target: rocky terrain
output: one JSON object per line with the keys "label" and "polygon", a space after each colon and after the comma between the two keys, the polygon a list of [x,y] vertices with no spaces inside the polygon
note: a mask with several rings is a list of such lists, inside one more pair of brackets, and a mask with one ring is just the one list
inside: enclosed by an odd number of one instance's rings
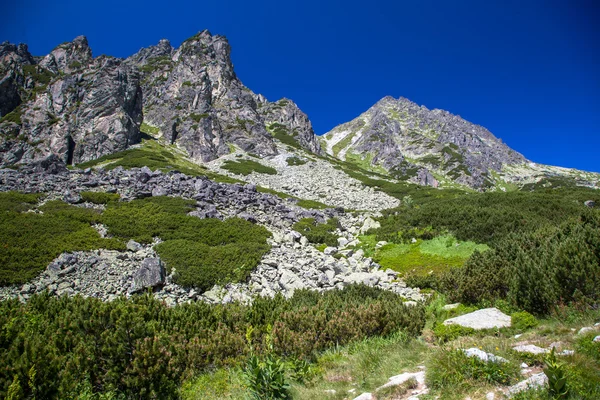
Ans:
{"label": "rocky terrain", "polygon": [[599,175],[580,171],[552,167],[531,163],[522,155],[511,149],[484,127],[469,122],[446,111],[437,109],[431,110],[416,104],[405,98],[394,99],[388,95],[352,121],[340,125],[324,135],[321,139],[323,147],[328,154],[357,164],[367,168],[383,170],[396,178],[434,187],[459,185],[479,189],[499,188],[505,190],[507,183],[530,183],[549,176],[567,176],[586,186],[598,185]]}
{"label": "rocky terrain", "polygon": [[[255,185],[215,183],[205,178],[194,178],[178,173],[163,173],[146,168],[127,170],[119,168],[110,171],[98,170],[67,170],[62,163],[57,161],[34,165],[19,171],[9,169],[0,169],[0,186],[3,191],[42,192],[48,195],[44,200],[57,199],[82,207],[103,207],[89,203],[82,203],[78,192],[90,190],[119,194],[124,201],[152,196],[179,196],[196,200],[196,209],[189,214],[199,218],[227,218],[236,216],[265,226],[274,234],[270,242],[272,249],[252,273],[249,282],[216,287],[205,293],[183,288],[173,283],[160,262],[155,263],[154,279],[137,282],[136,276],[149,260],[159,260],[152,247],[161,241],[146,246],[130,241],[127,252],[102,250],[61,254],[36,280],[24,285],[0,288],[0,298],[18,297],[24,301],[33,293],[45,291],[58,295],[71,295],[80,294],[110,300],[120,295],[128,295],[149,288],[155,288],[155,296],[173,305],[194,300],[213,302],[250,301],[255,296],[272,296],[280,292],[290,297],[296,289],[307,288],[320,291],[343,287],[353,283],[363,283],[399,293],[409,300],[423,300],[417,289],[407,288],[394,271],[384,271],[360,250],[353,250],[358,235],[373,227],[375,223],[367,213],[356,216],[343,213],[343,209],[307,210],[276,196],[258,192]],[[323,252],[316,249],[305,237],[291,229],[292,224],[302,218],[311,217],[321,221],[333,216],[340,217],[339,247],[329,247]],[[102,237],[106,237],[106,228],[96,226]]]}

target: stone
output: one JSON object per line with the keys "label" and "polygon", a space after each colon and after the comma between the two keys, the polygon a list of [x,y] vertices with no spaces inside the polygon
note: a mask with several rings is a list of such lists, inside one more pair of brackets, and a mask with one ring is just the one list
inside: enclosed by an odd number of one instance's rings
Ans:
{"label": "stone", "polygon": [[455,303],[451,304],[448,304],[443,306],[443,310],[449,311],[457,308],[462,304],[460,303]]}
{"label": "stone", "polygon": [[479,349],[475,348],[470,348],[462,351],[469,357],[477,358],[484,362],[490,362],[503,363],[508,361],[502,357],[497,356],[491,353],[487,353]]}
{"label": "stone", "polygon": [[550,352],[550,350],[545,348],[541,348],[537,346],[529,344],[530,345],[522,345],[514,346],[512,349],[517,352],[523,353],[538,354],[545,354]]}
{"label": "stone", "polygon": [[512,386],[508,388],[509,395],[514,395],[525,390],[537,388],[541,388],[547,385],[548,379],[546,375],[542,372],[531,376],[531,377]]}
{"label": "stone", "polygon": [[595,336],[593,340],[593,342],[600,342],[600,335],[596,336]]}
{"label": "stone", "polygon": [[409,373],[411,372],[404,373],[399,375],[393,376],[389,378],[387,383],[378,388],[377,387],[377,391],[392,386],[397,386],[402,384],[406,382],[411,379],[416,379],[417,383],[421,385],[425,384],[425,371],[418,371],[420,372]]}
{"label": "stone", "polygon": [[362,394],[355,398],[353,399],[356,400],[375,400],[374,396],[370,393],[362,393]]}
{"label": "stone", "polygon": [[584,327],[580,329],[577,334],[579,335],[583,335],[587,333],[592,332],[596,330],[595,327]]}
{"label": "stone", "polygon": [[63,201],[70,204],[76,204],[81,202],[82,198],[80,194],[76,192],[72,191],[66,191],[63,196]]}
{"label": "stone", "polygon": [[326,247],[323,251],[324,254],[327,255],[333,255],[337,253],[338,251],[339,250],[335,247]]}
{"label": "stone", "polygon": [[139,243],[135,241],[132,239],[131,239],[127,242],[126,247],[129,251],[136,252],[144,248],[143,247],[143,246]]}
{"label": "stone", "polygon": [[165,278],[165,271],[162,262],[159,258],[145,258],[141,267],[133,274],[133,281],[129,290],[130,293],[134,293],[142,291],[148,288],[155,288],[164,284]]}
{"label": "stone", "polygon": [[338,244],[338,247],[342,248],[346,246],[349,242],[348,239],[347,239],[343,237],[339,237],[337,240]]}
{"label": "stone", "polygon": [[487,308],[446,320],[442,324],[447,325],[456,324],[465,327],[471,328],[476,330],[487,329],[502,328],[511,326],[511,317],[494,308]]}
{"label": "stone", "polygon": [[588,200],[584,202],[584,204],[585,206],[590,208],[594,208],[596,204],[595,201],[591,200]]}
{"label": "stone", "polygon": [[360,232],[361,234],[365,234],[367,232],[372,229],[377,229],[381,227],[381,224],[370,217],[367,217],[363,223],[362,227],[360,228]]}

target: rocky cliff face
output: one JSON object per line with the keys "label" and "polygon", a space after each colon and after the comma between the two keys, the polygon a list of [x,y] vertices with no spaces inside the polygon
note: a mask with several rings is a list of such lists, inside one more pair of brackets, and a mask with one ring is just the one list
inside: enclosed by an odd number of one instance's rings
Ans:
{"label": "rocky cliff face", "polygon": [[23,45],[16,46],[5,43],[0,48],[0,68],[5,75],[2,81],[10,90],[3,93],[0,99],[0,109],[3,117],[0,121],[0,165],[31,162],[54,156],[69,164],[85,161],[125,149],[140,140],[139,126],[142,120],[142,94],[137,71],[115,58],[103,56],[94,59],[85,37],[78,37],[72,42],[61,44],[37,63]]}
{"label": "rocky cliff face", "polygon": [[430,110],[403,98],[385,97],[367,111],[348,123],[338,126],[324,136],[324,142],[328,153],[349,161],[360,162],[383,167],[393,175],[436,187],[440,179],[446,179],[476,188],[491,186],[493,174],[502,170],[503,166],[526,163],[525,158],[504,144],[485,128],[471,123],[459,117],[442,110]]}
{"label": "rocky cliff face", "polygon": [[230,152],[230,144],[249,152],[263,157],[277,154],[272,135],[266,127],[274,121],[285,124],[291,133],[297,133],[298,142],[310,151],[319,152],[320,148],[307,117],[289,100],[287,107],[277,107],[277,103],[270,103],[244,86],[235,74],[230,56],[230,47],[225,37],[203,31],[187,40],[177,49],[173,49],[168,41],[163,40],[155,46],[143,49],[126,60],[127,64],[137,67],[143,75],[142,85],[144,96],[144,120],[163,140],[184,148],[193,160],[200,161],[209,161]]}
{"label": "rocky cliff face", "polygon": [[125,60],[104,56],[94,58],[86,38],[81,36],[60,45],[44,57],[32,57],[26,46],[3,43],[0,49],[0,165],[32,162],[53,155],[68,163],[77,163],[122,150],[140,141],[140,125],[144,119],[144,129],[168,143],[184,148],[194,161],[208,161],[229,153],[232,145],[259,156],[277,155],[276,134],[269,126],[275,124],[283,127],[285,136],[278,139],[291,139],[310,152],[320,153],[321,149],[308,119],[293,102],[287,100],[271,103],[244,86],[235,74],[230,56],[230,47],[225,37],[203,31],[187,40],[177,50],[166,40],[162,40],[155,46],[143,49]]}

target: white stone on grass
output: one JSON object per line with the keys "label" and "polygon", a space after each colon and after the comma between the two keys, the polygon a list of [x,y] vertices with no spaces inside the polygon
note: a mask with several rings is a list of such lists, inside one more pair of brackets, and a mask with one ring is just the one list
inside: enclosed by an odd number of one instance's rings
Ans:
{"label": "white stone on grass", "polygon": [[511,317],[494,308],[480,309],[474,312],[449,319],[443,322],[444,325],[450,325],[454,324],[477,330],[510,327],[511,325]]}

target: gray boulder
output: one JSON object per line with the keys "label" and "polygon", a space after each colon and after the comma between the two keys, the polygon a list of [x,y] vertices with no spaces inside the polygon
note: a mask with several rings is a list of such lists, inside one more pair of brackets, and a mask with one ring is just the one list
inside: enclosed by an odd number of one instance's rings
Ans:
{"label": "gray boulder", "polygon": [[133,276],[133,281],[129,291],[130,293],[134,293],[142,291],[148,288],[154,288],[163,285],[165,281],[165,271],[162,262],[159,258],[146,258],[143,262],[139,270],[136,271]]}

